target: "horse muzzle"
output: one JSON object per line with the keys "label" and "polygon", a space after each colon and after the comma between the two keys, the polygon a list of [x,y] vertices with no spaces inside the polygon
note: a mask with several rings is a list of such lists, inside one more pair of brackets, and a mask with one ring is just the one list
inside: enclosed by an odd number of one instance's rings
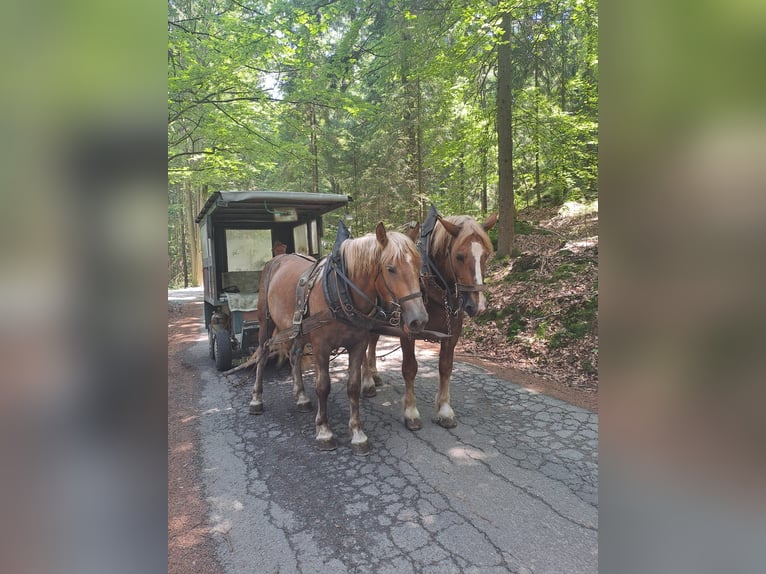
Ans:
{"label": "horse muzzle", "polygon": [[462,296],[465,298],[464,309],[469,316],[472,317],[480,315],[487,310],[486,299],[483,293],[479,292],[474,292],[469,295],[465,294]]}
{"label": "horse muzzle", "polygon": [[417,297],[409,300],[401,302],[402,308],[402,318],[403,326],[408,330],[414,333],[419,333],[424,329],[428,321],[428,315],[422,297]]}

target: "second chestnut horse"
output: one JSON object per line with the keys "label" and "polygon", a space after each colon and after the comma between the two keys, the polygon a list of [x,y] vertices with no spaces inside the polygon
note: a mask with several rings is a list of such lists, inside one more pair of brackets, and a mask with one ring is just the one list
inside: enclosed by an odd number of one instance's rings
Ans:
{"label": "second chestnut horse", "polygon": [[[446,428],[453,428],[458,424],[451,405],[450,385],[454,359],[454,350],[462,331],[464,312],[473,317],[486,311],[486,299],[483,293],[485,264],[494,251],[487,233],[495,224],[498,216],[494,214],[481,224],[468,215],[441,217],[432,205],[428,218],[420,230],[421,253],[424,257],[421,280],[426,299],[428,322],[425,329],[442,333],[439,357],[439,386],[436,396],[436,415],[432,421]],[[415,336],[400,337],[402,353],[402,373],[405,383],[405,393],[403,404],[405,426],[410,430],[422,429],[422,422],[416,404],[414,382],[419,368],[415,355]],[[379,335],[371,334],[366,360],[363,367],[363,392],[366,397],[375,395],[375,385],[380,383],[376,365],[376,347]]]}

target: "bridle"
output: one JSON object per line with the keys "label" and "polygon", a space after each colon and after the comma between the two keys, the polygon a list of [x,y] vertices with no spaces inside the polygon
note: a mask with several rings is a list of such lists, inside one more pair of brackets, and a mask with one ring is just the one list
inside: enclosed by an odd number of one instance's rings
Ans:
{"label": "bridle", "polygon": [[421,290],[415,291],[401,298],[397,298],[393,290],[389,285],[383,273],[382,266],[380,267],[375,282],[377,282],[379,277],[391,298],[390,300],[384,302],[393,309],[390,314],[389,323],[393,326],[399,326],[401,319],[401,305],[407,301],[419,298],[423,299],[423,294]]}
{"label": "bridle", "polygon": [[456,297],[461,293],[466,293],[481,292],[486,290],[486,284],[476,285],[470,285],[462,284],[457,281],[457,275],[454,268],[453,258],[449,256],[450,269],[455,280],[455,285]]}
{"label": "bridle", "polygon": [[[448,315],[457,316],[463,309],[465,301],[464,294],[486,291],[486,285],[471,285],[458,282],[452,257],[448,255],[450,270],[454,281],[453,285],[442,275],[430,253],[430,244],[437,220],[441,222],[443,218],[432,204],[428,215],[421,229],[421,233],[418,244],[422,259],[421,274],[421,281],[427,285],[431,285],[443,294],[437,302],[442,305]],[[454,298],[454,302],[449,299]]]}
{"label": "bridle", "polygon": [[[365,293],[346,275],[343,260],[340,254],[340,245],[347,239],[352,238],[350,232],[339,219],[338,232],[332,253],[326,258],[326,265],[322,283],[325,296],[333,316],[337,318],[366,329],[370,329],[375,325],[389,325],[397,328],[401,324],[402,304],[410,300],[423,297],[423,293],[419,290],[398,299],[386,280],[383,274],[382,263],[373,282],[375,285],[380,278],[391,299],[387,302],[376,285],[377,296],[374,300]],[[370,309],[366,312],[357,308],[350,293],[349,288],[361,298]],[[388,306],[391,310],[385,309],[382,305]]]}

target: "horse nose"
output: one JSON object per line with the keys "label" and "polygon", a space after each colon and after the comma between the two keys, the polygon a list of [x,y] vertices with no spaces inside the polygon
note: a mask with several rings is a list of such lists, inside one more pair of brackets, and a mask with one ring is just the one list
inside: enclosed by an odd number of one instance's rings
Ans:
{"label": "horse nose", "polygon": [[479,300],[477,312],[477,316],[482,314],[486,311],[487,307],[486,298],[483,293],[479,293]]}
{"label": "horse nose", "polygon": [[411,306],[405,316],[407,327],[412,332],[421,332],[425,327],[428,321],[428,315],[424,305],[423,305],[422,300],[418,300],[416,305]]}
{"label": "horse nose", "polygon": [[473,299],[469,298],[466,302],[464,307],[467,314],[472,317],[476,315],[477,313],[477,306]]}

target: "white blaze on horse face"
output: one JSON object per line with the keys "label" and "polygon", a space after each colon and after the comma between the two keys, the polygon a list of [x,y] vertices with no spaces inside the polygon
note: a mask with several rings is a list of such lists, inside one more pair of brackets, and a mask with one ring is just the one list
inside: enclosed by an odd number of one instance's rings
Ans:
{"label": "white blaze on horse face", "polygon": [[482,245],[478,242],[474,241],[471,245],[471,252],[474,258],[475,266],[475,285],[483,285],[483,279],[481,271],[481,258],[483,251]]}
{"label": "white blaze on horse face", "polygon": [[[475,285],[483,285],[483,279],[481,269],[481,257],[483,253],[482,245],[478,242],[474,241],[471,245],[471,251],[474,258],[475,266]],[[479,291],[477,315],[483,313],[486,309],[486,299],[483,293]]]}

